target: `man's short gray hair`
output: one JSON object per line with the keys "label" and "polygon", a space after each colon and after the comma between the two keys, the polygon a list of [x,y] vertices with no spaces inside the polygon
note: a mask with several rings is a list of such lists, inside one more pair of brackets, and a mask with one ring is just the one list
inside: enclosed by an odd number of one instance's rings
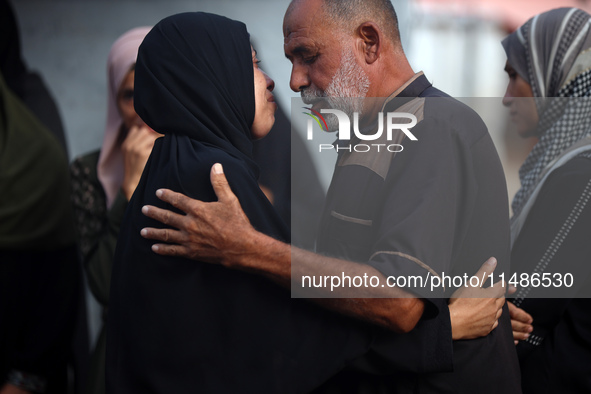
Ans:
{"label": "man's short gray hair", "polygon": [[395,44],[400,45],[400,38],[397,15],[390,0],[322,0],[323,9],[327,17],[342,30],[347,33],[352,33],[351,29],[355,28],[364,22],[370,21],[376,23],[387,37]]}

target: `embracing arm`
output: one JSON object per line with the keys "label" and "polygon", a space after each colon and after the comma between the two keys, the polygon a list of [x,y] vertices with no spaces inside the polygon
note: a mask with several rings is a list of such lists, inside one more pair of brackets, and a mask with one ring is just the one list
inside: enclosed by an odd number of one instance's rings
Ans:
{"label": "embracing arm", "polygon": [[[381,283],[385,283],[384,275],[371,266],[324,256],[293,247],[256,231],[250,224],[236,196],[232,193],[220,165],[216,163],[211,172],[212,184],[218,198],[217,202],[205,203],[166,189],[156,191],[159,198],[186,213],[182,215],[152,206],[145,206],[142,213],[173,228],[144,228],[141,233],[145,238],[167,242],[154,244],[153,249],[156,253],[183,257],[221,265],[266,276],[286,288],[303,289],[303,276],[312,273],[318,277],[338,275],[378,277]],[[413,329],[419,320],[425,307],[425,301],[414,297],[400,288],[384,286],[356,288],[353,297],[350,289],[321,287],[310,297],[326,308],[373,323],[396,332],[407,332]],[[490,289],[477,289],[485,293],[472,293],[466,298],[460,294],[452,303],[452,315],[456,321],[452,325],[455,339],[474,337],[488,334],[497,324],[498,314],[504,300],[498,286]],[[495,260],[480,268],[489,272],[495,268]],[[472,317],[475,306],[479,309],[478,320]],[[485,300],[481,297],[492,297]]]}
{"label": "embracing arm", "polygon": [[[159,190],[157,194],[159,198],[187,213],[180,215],[151,206],[143,207],[144,214],[174,228],[159,229],[149,228],[142,230],[142,237],[167,242],[167,244],[153,244],[155,253],[179,256],[263,275],[287,288],[301,288],[302,275],[313,273],[317,275],[336,275],[344,272],[351,276],[355,275],[382,276],[378,271],[369,266],[323,256],[293,247],[257,231],[251,226],[236,197],[231,191],[220,165],[215,165],[212,171],[212,184],[218,197],[218,202],[205,203],[168,190]],[[424,302],[397,288],[362,288],[353,299],[345,295],[346,290],[314,289],[321,292],[314,294],[316,302],[332,310],[367,321],[397,332],[406,332],[415,327],[423,312]]]}

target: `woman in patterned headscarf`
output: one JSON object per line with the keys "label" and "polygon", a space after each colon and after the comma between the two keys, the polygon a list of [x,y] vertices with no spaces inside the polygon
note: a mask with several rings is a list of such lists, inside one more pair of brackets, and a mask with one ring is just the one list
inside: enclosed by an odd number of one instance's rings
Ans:
{"label": "woman in patterned headscarf", "polygon": [[[513,199],[512,238],[512,270],[516,275],[517,291],[510,306],[514,333],[521,365],[524,393],[587,392],[591,391],[591,377],[587,369],[591,362],[591,303],[589,297],[591,244],[588,237],[591,232],[591,90],[591,15],[577,8],[559,8],[535,16],[501,42],[507,55],[506,69],[510,80],[502,103],[510,109],[512,119],[522,137],[536,137],[538,141],[519,170],[521,187]],[[545,280],[538,287],[534,277]],[[550,282],[553,292],[545,287]],[[573,285],[567,288],[572,277]]]}

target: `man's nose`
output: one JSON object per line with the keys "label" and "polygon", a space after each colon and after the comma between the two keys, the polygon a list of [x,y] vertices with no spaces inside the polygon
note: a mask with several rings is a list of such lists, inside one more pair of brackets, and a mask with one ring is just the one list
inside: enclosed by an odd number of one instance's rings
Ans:
{"label": "man's nose", "polygon": [[310,84],[310,80],[307,72],[303,66],[293,65],[290,80],[290,85],[291,89],[295,92],[299,92],[311,85]]}

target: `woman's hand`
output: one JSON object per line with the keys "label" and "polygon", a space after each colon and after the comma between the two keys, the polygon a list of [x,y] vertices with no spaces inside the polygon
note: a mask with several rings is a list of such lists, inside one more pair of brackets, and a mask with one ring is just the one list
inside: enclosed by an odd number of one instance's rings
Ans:
{"label": "woman's hand", "polygon": [[[452,340],[467,339],[472,339],[488,335],[491,331],[497,327],[499,319],[502,313],[502,308],[505,302],[505,291],[504,282],[500,281],[487,288],[482,288],[482,283],[477,287],[463,287],[455,291],[449,302],[449,307],[452,330]],[[490,258],[481,267],[475,276],[479,278],[486,278],[493,273],[497,263],[496,259]]]}
{"label": "woman's hand", "polygon": [[520,340],[526,340],[530,334],[533,330],[533,325],[532,327],[533,320],[532,316],[522,309],[516,306],[512,302],[508,302],[508,305],[511,318],[511,323],[513,332],[514,342],[516,346]]}
{"label": "woman's hand", "polygon": [[135,125],[131,127],[125,139],[122,144],[122,151],[124,159],[124,168],[125,166],[124,178],[121,186],[124,194],[129,201],[139,182],[142,173],[153,147],[155,140],[162,135],[155,132],[144,124],[139,126]]}

